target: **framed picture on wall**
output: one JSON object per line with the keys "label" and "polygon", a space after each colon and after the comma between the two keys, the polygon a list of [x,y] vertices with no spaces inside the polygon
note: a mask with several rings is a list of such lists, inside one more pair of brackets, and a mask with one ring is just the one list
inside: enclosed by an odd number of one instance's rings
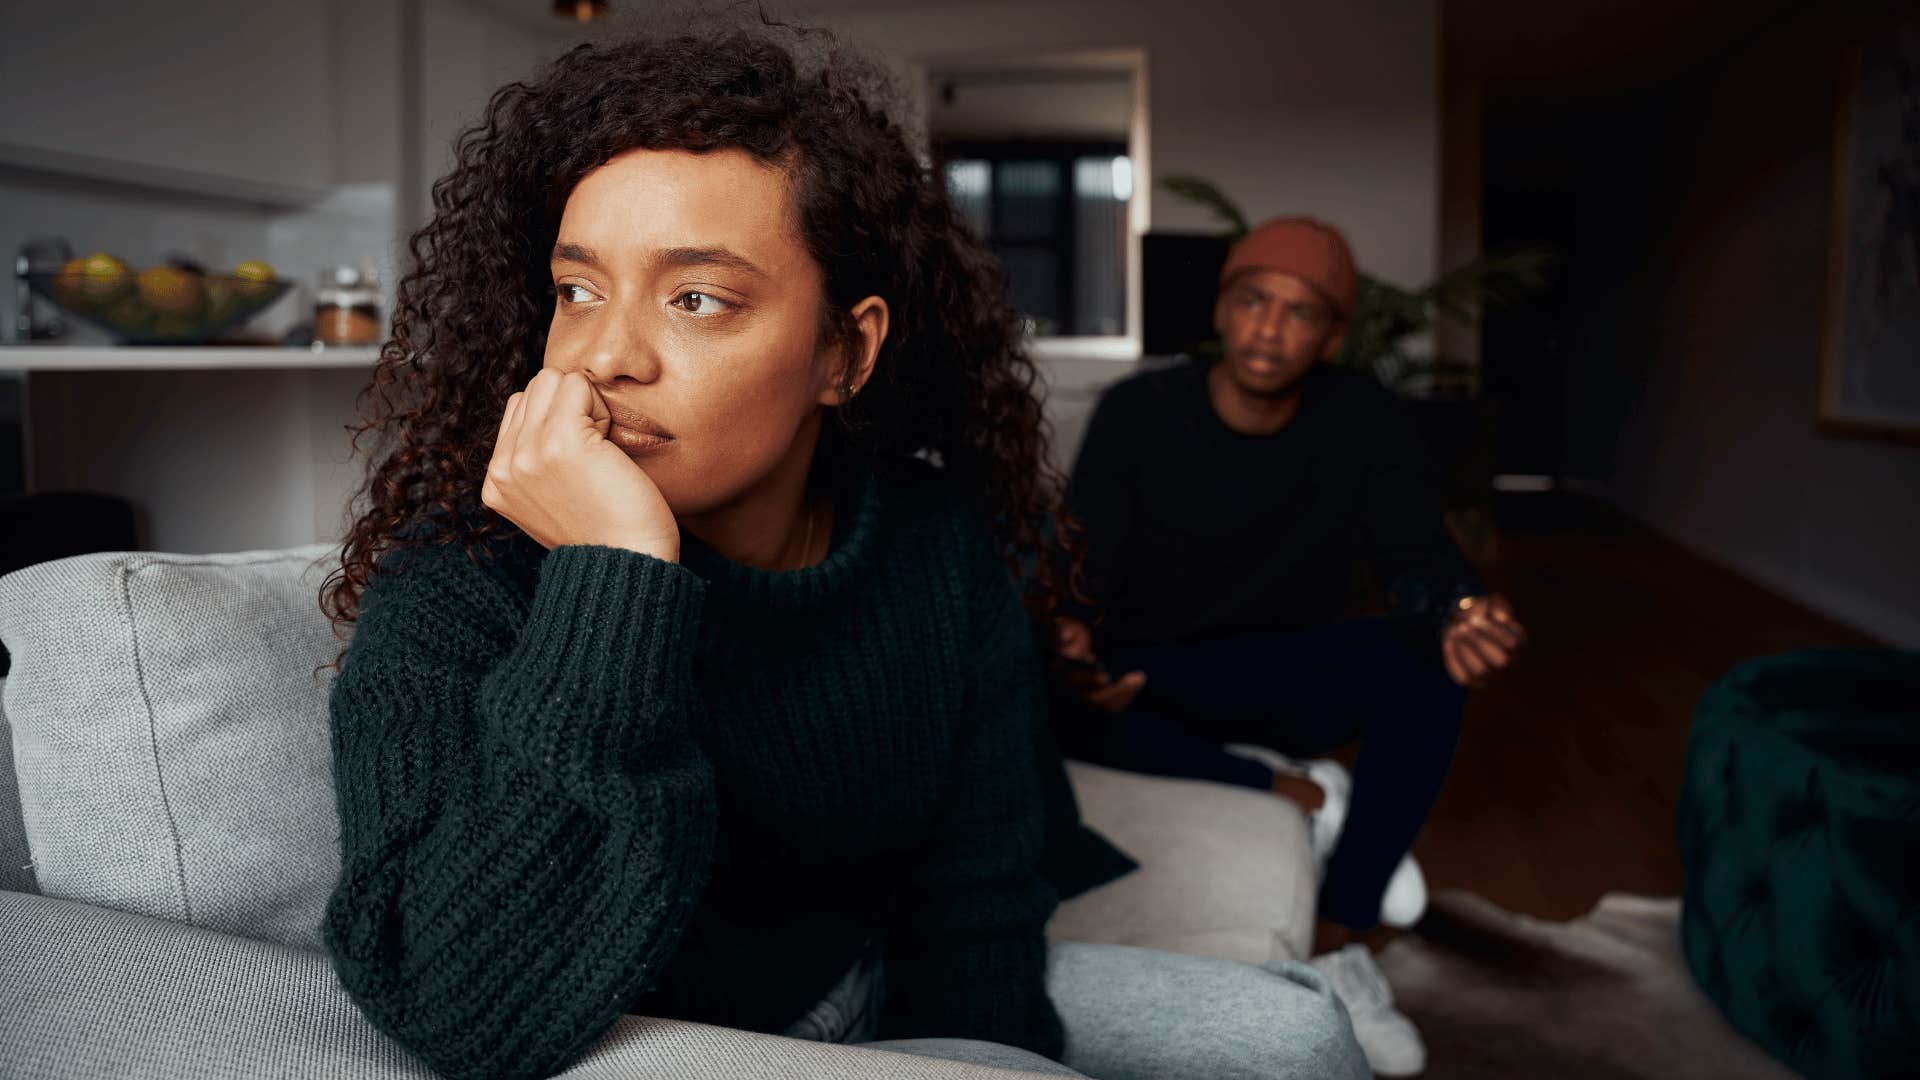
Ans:
{"label": "framed picture on wall", "polygon": [[1851,50],[1843,63],[1834,142],[1826,308],[1817,417],[1823,429],[1837,434],[1920,442],[1920,15],[1911,15]]}

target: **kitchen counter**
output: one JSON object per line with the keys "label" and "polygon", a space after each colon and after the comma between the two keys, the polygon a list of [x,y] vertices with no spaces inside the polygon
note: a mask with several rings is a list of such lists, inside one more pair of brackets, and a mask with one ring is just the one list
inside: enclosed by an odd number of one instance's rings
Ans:
{"label": "kitchen counter", "polygon": [[330,347],[319,349],[291,347],[180,347],[32,345],[0,344],[0,372],[117,371],[372,369],[379,352],[377,347]]}

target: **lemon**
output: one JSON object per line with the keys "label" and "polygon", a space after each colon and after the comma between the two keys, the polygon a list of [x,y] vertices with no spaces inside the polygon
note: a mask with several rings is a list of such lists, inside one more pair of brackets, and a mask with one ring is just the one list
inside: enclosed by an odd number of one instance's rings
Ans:
{"label": "lemon", "polygon": [[231,297],[237,302],[248,303],[262,302],[274,294],[275,270],[270,264],[260,260],[250,260],[237,265],[228,280],[210,279],[207,285],[211,291],[216,285],[231,286]]}
{"label": "lemon", "polygon": [[260,260],[248,260],[236,266],[231,276],[242,280],[260,282],[269,282],[275,279],[277,271],[269,264]]}
{"label": "lemon", "polygon": [[127,265],[115,256],[105,253],[94,254],[65,262],[55,282],[56,297],[63,305],[82,310],[109,303],[130,291],[134,279]]}
{"label": "lemon", "polygon": [[159,315],[176,315],[191,319],[198,318],[205,306],[206,296],[200,275],[174,266],[159,266],[140,271],[136,277],[138,293],[148,308]]}

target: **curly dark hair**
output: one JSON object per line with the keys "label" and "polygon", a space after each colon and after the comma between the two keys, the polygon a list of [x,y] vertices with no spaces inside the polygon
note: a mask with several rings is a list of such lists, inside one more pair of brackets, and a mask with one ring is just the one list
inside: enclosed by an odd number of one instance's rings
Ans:
{"label": "curly dark hair", "polygon": [[1064,480],[1047,455],[1050,433],[1035,392],[1038,373],[1022,347],[1022,320],[1010,304],[1004,271],[952,206],[938,178],[917,158],[900,126],[874,103],[874,88],[888,85],[873,62],[850,56],[823,31],[785,27],[762,18],[760,27],[724,26],[688,33],[579,45],[530,80],[495,91],[480,122],[457,138],[455,168],[432,186],[433,219],[409,241],[415,267],[400,281],[391,338],[383,344],[371,383],[362,391],[352,444],[373,432],[377,455],[359,492],[341,563],[322,588],[321,602],[342,637],[357,617],[363,591],[391,553],[457,541],[475,558],[482,546],[520,532],[511,521],[480,506],[479,494],[506,401],[540,370],[555,299],[547,262],[568,195],[588,172],[630,149],[740,150],[791,175],[802,239],[825,274],[824,341],[844,341],[852,332],[851,305],[871,294],[887,299],[892,322],[870,382],[824,431],[823,440],[882,474],[930,457],[984,518],[1011,573],[1026,580],[1026,606],[1038,626],[1067,592],[1071,526],[1060,497]]}

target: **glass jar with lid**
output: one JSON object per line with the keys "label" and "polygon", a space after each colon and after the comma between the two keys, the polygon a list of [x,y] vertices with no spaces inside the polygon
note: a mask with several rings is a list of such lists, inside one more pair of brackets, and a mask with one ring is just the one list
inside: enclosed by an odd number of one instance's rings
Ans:
{"label": "glass jar with lid", "polygon": [[335,266],[321,272],[316,293],[314,325],[314,340],[326,345],[376,345],[381,339],[380,297],[377,279],[370,266],[363,264],[358,267],[346,265]]}

